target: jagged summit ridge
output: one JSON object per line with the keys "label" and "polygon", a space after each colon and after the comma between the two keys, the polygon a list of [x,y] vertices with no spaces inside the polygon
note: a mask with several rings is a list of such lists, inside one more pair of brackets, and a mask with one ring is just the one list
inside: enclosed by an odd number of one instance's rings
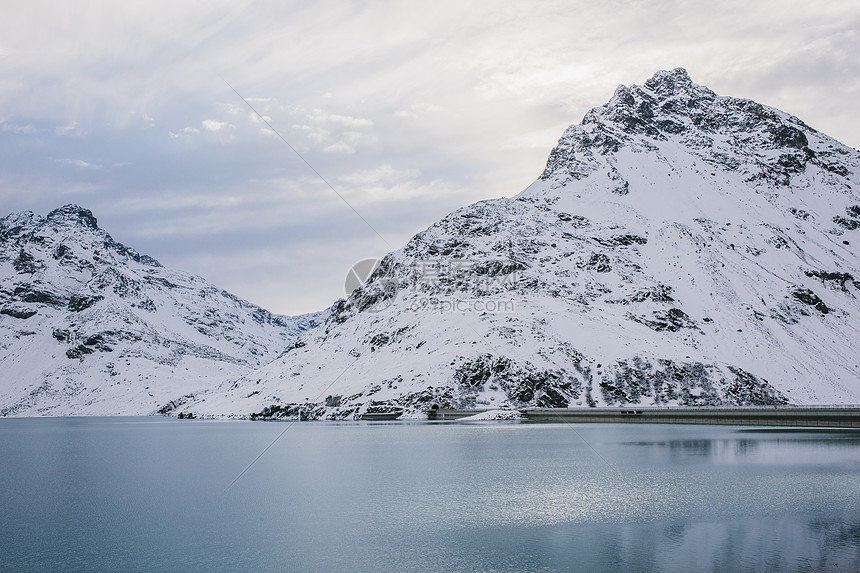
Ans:
{"label": "jagged summit ridge", "polygon": [[98,223],[96,218],[90,210],[75,204],[68,204],[50,212],[46,217],[47,220],[52,221],[64,222],[72,224],[82,225],[94,229],[98,229]]}
{"label": "jagged summit ridge", "polygon": [[[9,215],[0,220],[0,240],[14,242],[22,245],[36,237],[43,231],[48,231],[54,235],[69,238],[82,231],[95,236],[105,249],[116,256],[131,259],[138,263],[146,265],[160,267],[161,265],[157,260],[147,255],[143,255],[132,249],[116,241],[104,230],[99,227],[97,219],[90,210],[75,204],[69,204],[49,212],[44,218],[29,211]],[[69,246],[60,246],[60,259]],[[77,242],[71,240],[70,245]],[[22,247],[22,253],[26,250]]]}
{"label": "jagged summit ridge", "polygon": [[482,407],[552,406],[817,404],[860,402],[860,367],[854,358],[860,334],[860,268],[857,249],[860,225],[860,154],[781,111],[747,100],[722,96],[694,83],[683,69],[657,73],[642,86],[620,87],[608,104],[589,111],[582,122],[567,129],[551,153],[542,177],[514,198],[484,201],[456,210],[411,239],[405,247],[388,255],[368,282],[337,307],[324,326],[308,332],[283,356],[202,400],[186,404],[185,411],[207,416],[341,418],[381,412],[418,412],[431,406]]}
{"label": "jagged summit ridge", "polygon": [[116,241],[99,226],[90,209],[68,204],[41,217],[30,212],[16,213],[0,219],[0,394],[0,415],[150,414],[196,392],[207,390],[279,355],[299,333],[319,323],[326,313],[294,317],[278,316],[218,288],[199,277],[165,268],[159,262]]}
{"label": "jagged summit ridge", "polygon": [[708,88],[694,83],[682,67],[671,71],[658,72],[641,86],[619,86],[609,102],[588,112],[581,123],[568,128],[551,153],[541,179],[562,181],[584,177],[612,162],[612,156],[624,148],[646,152],[653,151],[653,141],[669,141],[682,146],[716,168],[740,173],[749,181],[763,180],[782,186],[792,184],[810,167],[825,170],[835,184],[850,185],[844,178],[848,175],[844,162],[851,149],[819,134],[796,117],[750,100],[717,95]]}
{"label": "jagged summit ridge", "polygon": [[686,69],[681,66],[670,71],[662,70],[658,71],[649,79],[645,82],[644,86],[654,92],[665,98],[682,93],[688,93],[695,92],[712,96],[716,95],[706,87],[694,84]]}

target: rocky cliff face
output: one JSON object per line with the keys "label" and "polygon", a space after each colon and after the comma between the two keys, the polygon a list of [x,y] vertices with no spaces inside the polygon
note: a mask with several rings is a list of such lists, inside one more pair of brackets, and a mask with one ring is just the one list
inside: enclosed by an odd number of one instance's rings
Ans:
{"label": "rocky cliff face", "polygon": [[323,326],[308,332],[277,360],[179,409],[200,415],[325,418],[356,417],[368,412],[417,412],[432,405],[466,407],[531,406],[694,405],[860,403],[860,323],[858,246],[860,242],[860,154],[781,111],[747,100],[721,96],[692,82],[683,69],[655,73],[643,86],[619,87],[611,100],[565,131],[539,179],[515,198],[481,202],[458,210],[414,237],[405,247],[389,255],[367,284],[338,306]]}
{"label": "rocky cliff face", "polygon": [[328,313],[293,317],[277,316],[211,285],[199,277],[165,268],[155,260],[117,243],[99,227],[91,211],[70,204],[41,217],[27,211],[0,219],[0,415],[77,415],[148,414],[171,408],[198,392],[211,389],[268,362],[290,345],[298,334],[322,321]]}

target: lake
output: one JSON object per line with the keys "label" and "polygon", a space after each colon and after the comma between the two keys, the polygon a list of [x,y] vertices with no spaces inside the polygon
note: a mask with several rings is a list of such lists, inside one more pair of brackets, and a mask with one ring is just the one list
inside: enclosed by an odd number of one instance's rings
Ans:
{"label": "lake", "polygon": [[249,570],[340,571],[854,571],[860,568],[860,431],[631,424],[546,424],[509,422],[273,423],[230,421],[182,421],[160,418],[51,418],[45,419],[0,419],[0,564],[2,571],[226,571]]}

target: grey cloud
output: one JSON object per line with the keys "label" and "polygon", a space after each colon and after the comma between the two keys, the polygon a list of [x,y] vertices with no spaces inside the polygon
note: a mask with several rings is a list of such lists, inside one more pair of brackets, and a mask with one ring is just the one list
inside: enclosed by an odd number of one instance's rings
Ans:
{"label": "grey cloud", "polygon": [[85,161],[80,159],[72,159],[64,158],[62,159],[55,159],[54,162],[59,164],[68,165],[80,168],[89,169],[101,169],[101,166],[91,163]]}

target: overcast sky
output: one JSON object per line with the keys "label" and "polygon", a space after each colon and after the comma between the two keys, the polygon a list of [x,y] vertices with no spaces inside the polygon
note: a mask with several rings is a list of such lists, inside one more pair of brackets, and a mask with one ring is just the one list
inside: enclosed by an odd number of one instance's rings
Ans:
{"label": "overcast sky", "polygon": [[[70,202],[90,208],[114,238],[173,267],[199,274],[221,287],[276,312],[293,314],[321,309],[343,295],[344,276],[356,260],[384,255],[451,210],[481,199],[512,196],[532,182],[542,170],[548,153],[567,125],[579,122],[586,111],[607,101],[618,84],[641,84],[657,70],[686,67],[694,81],[722,94],[749,98],[783,109],[856,149],[860,144],[860,4],[855,0],[708,1],[634,0],[551,1],[317,2],[126,1],[48,2],[4,2],[0,30],[0,215],[29,209],[40,214]],[[241,93],[383,236],[381,240],[249,110],[224,81]]]}

